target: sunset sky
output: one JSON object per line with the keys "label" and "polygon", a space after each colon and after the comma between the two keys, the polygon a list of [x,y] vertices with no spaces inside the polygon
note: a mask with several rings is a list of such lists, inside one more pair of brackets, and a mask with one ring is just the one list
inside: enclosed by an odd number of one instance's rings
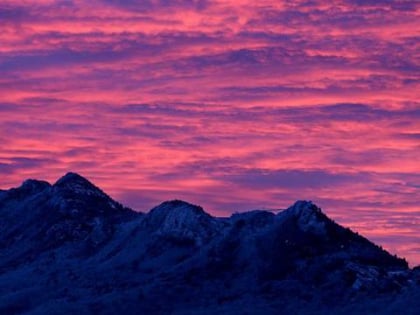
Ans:
{"label": "sunset sky", "polygon": [[407,0],[289,1],[196,1],[190,0],[16,1],[2,0],[0,6],[0,189],[16,187],[26,178],[44,179],[53,182],[69,171],[79,172],[119,201],[137,210],[145,211],[165,200],[177,198],[201,205],[216,217],[253,209],[283,209],[298,199],[312,200],[336,221],[359,232],[393,252],[408,258],[411,264],[420,263],[420,2]]}

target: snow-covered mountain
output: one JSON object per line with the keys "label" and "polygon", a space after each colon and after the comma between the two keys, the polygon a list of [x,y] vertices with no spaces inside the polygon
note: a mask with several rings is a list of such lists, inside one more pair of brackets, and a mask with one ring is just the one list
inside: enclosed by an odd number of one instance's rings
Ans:
{"label": "snow-covered mountain", "polygon": [[392,255],[363,237],[337,224],[326,216],[319,207],[309,201],[298,201],[288,209],[275,213],[264,211],[237,213],[228,218],[217,218],[208,214],[200,207],[180,200],[166,201],[145,213],[136,212],[113,200],[100,189],[78,174],[68,173],[52,185],[44,181],[26,180],[20,187],[0,191],[0,314],[113,314],[120,312],[131,314],[324,314],[327,310],[331,314],[402,314],[417,314],[420,307],[420,268],[409,269],[405,260]]}

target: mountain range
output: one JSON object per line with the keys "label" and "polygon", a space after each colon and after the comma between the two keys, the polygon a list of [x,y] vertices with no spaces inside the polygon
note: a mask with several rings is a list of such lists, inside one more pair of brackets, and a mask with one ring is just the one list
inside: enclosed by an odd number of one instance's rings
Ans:
{"label": "mountain range", "polygon": [[259,210],[236,214],[222,218],[211,216],[200,207],[181,200],[166,201],[145,213],[135,211],[120,204],[82,176],[75,173],[68,173],[55,183],[31,179],[24,181],[20,187],[0,191],[0,314],[179,314],[420,314],[420,267],[410,269],[405,260],[389,253],[362,236],[334,222],[316,205],[309,201],[298,201],[287,209],[275,213]]}

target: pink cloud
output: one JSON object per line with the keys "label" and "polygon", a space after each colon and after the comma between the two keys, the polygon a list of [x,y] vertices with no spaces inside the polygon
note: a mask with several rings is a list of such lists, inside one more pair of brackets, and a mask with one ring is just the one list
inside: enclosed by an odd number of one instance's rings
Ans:
{"label": "pink cloud", "polygon": [[[416,225],[404,227],[399,217],[412,218],[418,211],[419,166],[417,162],[419,129],[418,26],[419,4],[415,1],[342,1],[329,5],[322,1],[294,1],[285,3],[272,1],[228,1],[208,2],[174,1],[170,7],[146,1],[99,1],[58,4],[54,1],[3,1],[0,7],[0,72],[0,169],[4,175],[0,180],[0,187],[5,188],[18,185],[24,178],[33,177],[54,181],[70,169],[87,176],[117,199],[140,210],[146,210],[164,199],[182,198],[202,205],[214,214],[222,215],[253,208],[285,208],[296,199],[312,199],[340,222],[355,228],[416,263],[420,261]],[[376,224],[374,229],[366,224],[366,216]]]}

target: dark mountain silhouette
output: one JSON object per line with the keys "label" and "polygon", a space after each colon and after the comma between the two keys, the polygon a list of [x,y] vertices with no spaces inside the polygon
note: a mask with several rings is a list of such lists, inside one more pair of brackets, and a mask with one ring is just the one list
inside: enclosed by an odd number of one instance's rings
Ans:
{"label": "dark mountain silhouette", "polygon": [[314,203],[300,200],[287,209],[276,214],[268,211],[253,211],[235,214],[228,218],[215,218],[205,212],[201,207],[178,200],[164,202],[146,213],[136,212],[113,200],[100,189],[78,174],[68,173],[52,185],[44,181],[26,180],[20,187],[0,191],[0,314],[113,314],[120,312],[127,314],[399,314],[417,314],[420,307],[420,272],[419,268],[409,269],[405,260],[392,255],[363,237],[329,219]]}

